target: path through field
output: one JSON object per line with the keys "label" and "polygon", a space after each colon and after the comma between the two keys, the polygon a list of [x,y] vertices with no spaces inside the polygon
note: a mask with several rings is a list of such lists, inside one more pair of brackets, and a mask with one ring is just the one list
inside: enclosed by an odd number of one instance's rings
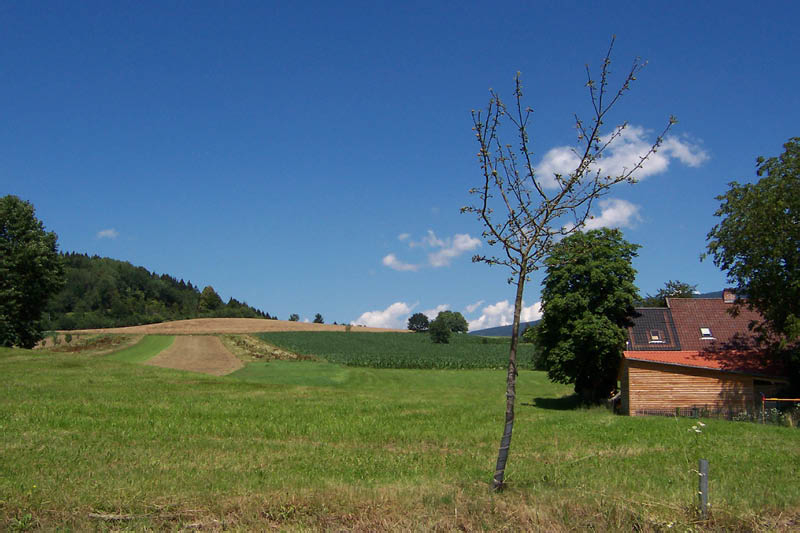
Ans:
{"label": "path through field", "polygon": [[202,373],[220,376],[233,372],[244,366],[242,362],[226,349],[218,337],[207,335],[187,335],[185,336],[177,336],[171,346],[145,363],[150,365]]}

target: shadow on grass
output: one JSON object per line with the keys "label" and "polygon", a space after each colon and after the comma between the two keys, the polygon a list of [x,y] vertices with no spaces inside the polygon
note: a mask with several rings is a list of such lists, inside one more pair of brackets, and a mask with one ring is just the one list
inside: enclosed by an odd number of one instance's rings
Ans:
{"label": "shadow on grass", "polygon": [[534,398],[532,403],[523,403],[522,405],[532,406],[543,409],[554,410],[573,410],[582,406],[579,396],[575,394],[559,397],[557,398]]}

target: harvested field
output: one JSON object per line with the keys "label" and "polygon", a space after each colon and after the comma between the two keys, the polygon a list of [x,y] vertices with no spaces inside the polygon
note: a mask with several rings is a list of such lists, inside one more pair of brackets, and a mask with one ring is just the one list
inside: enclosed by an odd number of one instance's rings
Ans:
{"label": "harvested field", "polygon": [[244,367],[243,363],[226,349],[218,337],[205,335],[177,336],[172,345],[145,363],[149,365],[201,373],[219,376],[225,375]]}
{"label": "harvested field", "polygon": [[[87,330],[76,330],[71,333],[105,333],[138,334],[186,335],[199,334],[242,334],[264,332],[302,331],[346,331],[345,325],[320,324],[274,320],[258,319],[226,318],[201,318],[127,327]],[[375,328],[352,326],[351,332],[373,332],[408,331],[382,328]]]}
{"label": "harvested field", "polygon": [[[142,338],[143,334],[113,335],[108,335],[101,333],[88,334],[72,332],[64,332],[56,334],[59,343],[55,345],[53,336],[46,337],[35,346],[36,350],[45,349],[51,352],[66,353],[80,353],[86,355],[106,355],[136,345]],[[70,333],[72,338],[68,344],[65,336]]]}

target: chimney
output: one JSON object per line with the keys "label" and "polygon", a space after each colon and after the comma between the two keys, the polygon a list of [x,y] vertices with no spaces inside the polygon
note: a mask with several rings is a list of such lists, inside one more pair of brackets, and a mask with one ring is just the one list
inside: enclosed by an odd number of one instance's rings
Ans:
{"label": "chimney", "polygon": [[736,299],[736,294],[733,289],[724,289],[723,292],[723,299],[724,303],[732,304]]}

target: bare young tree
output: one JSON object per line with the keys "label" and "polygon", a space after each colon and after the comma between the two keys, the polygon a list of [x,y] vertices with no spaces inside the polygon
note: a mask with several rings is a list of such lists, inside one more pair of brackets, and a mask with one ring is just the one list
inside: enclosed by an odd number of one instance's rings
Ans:
{"label": "bare young tree", "polygon": [[[480,147],[478,157],[483,177],[482,185],[469,190],[478,200],[460,211],[475,214],[484,226],[483,237],[490,246],[501,246],[502,254],[493,256],[475,255],[472,261],[508,267],[512,272],[507,282],[516,286],[514,312],[507,379],[505,424],[492,483],[492,490],[501,490],[513,431],[517,369],[516,359],[524,288],[530,274],[539,269],[554,243],[583,228],[597,199],[607,194],[615,184],[636,182],[635,174],[659,147],[665,134],[677,120],[673,117],[652,146],[632,166],[615,173],[604,171],[601,162],[602,155],[622,134],[628,122],[618,125],[605,135],[600,134],[606,116],[628,90],[645,63],[636,58],[617,91],[610,89],[611,59],[614,42],[613,38],[603,61],[599,80],[593,79],[588,64],[586,68],[588,89],[593,112],[588,124],[575,115],[578,140],[574,153],[576,164],[570,174],[537,175],[533,163],[528,130],[532,109],[523,105],[523,89],[519,72],[515,79],[515,104],[509,109],[494,90],[490,92],[490,100],[485,112],[472,110],[475,135]],[[500,136],[509,127],[519,146],[503,143]]]}

